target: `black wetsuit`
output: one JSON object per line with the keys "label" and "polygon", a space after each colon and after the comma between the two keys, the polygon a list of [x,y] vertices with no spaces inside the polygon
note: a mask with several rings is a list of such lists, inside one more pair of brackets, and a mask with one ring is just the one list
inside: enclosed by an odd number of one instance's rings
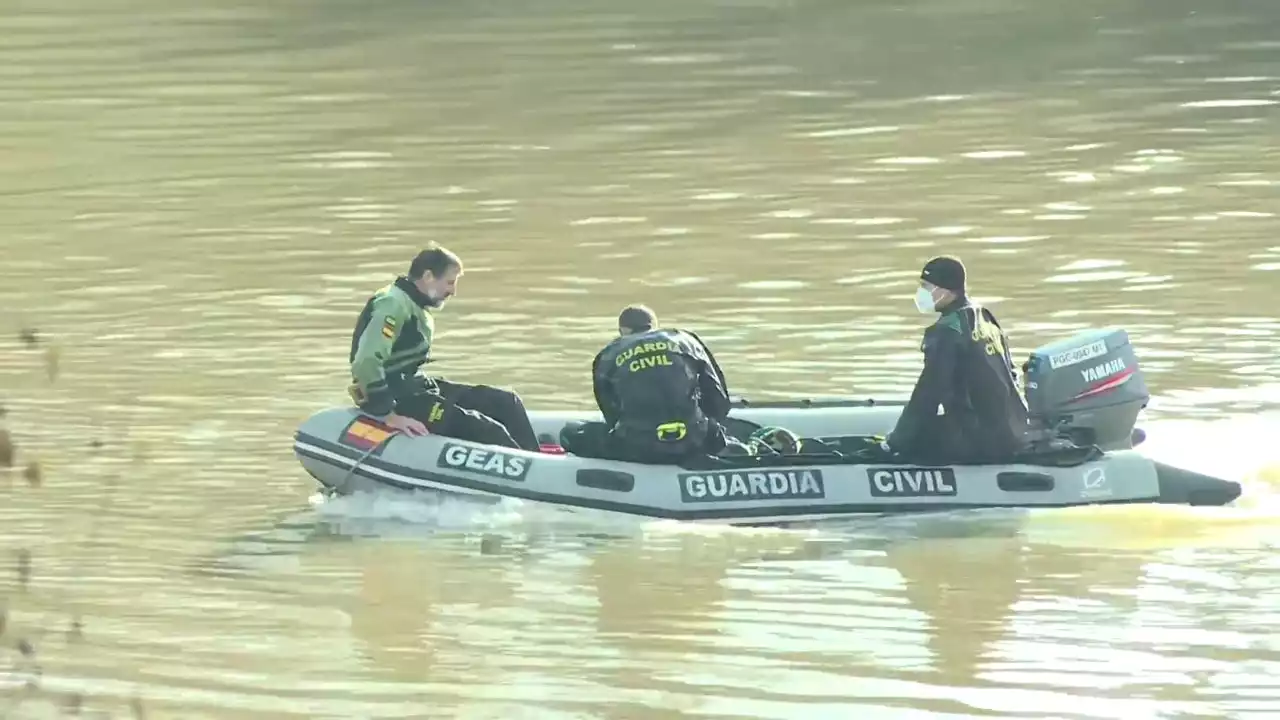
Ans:
{"label": "black wetsuit", "polygon": [[602,349],[593,360],[593,386],[596,402],[604,418],[604,423],[586,423],[562,432],[561,445],[574,454],[640,462],[671,462],[702,453],[715,454],[724,448],[726,440],[723,422],[731,407],[724,375],[709,349],[693,332],[677,329],[660,329],[621,336]]}
{"label": "black wetsuit", "polygon": [[[993,314],[963,297],[941,310],[938,320],[925,331],[921,347],[925,364],[910,398],[888,440],[892,452],[924,462],[946,463],[951,462],[976,463],[1006,461],[1025,448],[1029,412],[1018,388],[1016,374],[1009,352],[1007,338]],[[946,414],[936,415],[939,404]]]}

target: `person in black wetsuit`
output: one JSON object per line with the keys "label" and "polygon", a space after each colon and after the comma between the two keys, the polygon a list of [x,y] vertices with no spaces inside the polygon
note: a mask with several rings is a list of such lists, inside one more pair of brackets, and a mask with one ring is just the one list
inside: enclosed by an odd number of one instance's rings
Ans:
{"label": "person in black wetsuit", "polygon": [[594,397],[605,421],[568,425],[561,433],[560,442],[566,451],[585,456],[638,462],[671,463],[700,454],[716,454],[726,448],[727,438],[723,423],[731,407],[726,380],[712,353],[694,332],[680,329],[656,329],[657,316],[646,306],[635,305],[625,308],[618,318],[619,335],[595,356],[592,367]]}
{"label": "person in black wetsuit", "polygon": [[[966,271],[961,261],[948,255],[931,258],[923,268],[916,296],[916,308],[923,313],[939,312],[938,320],[925,330],[921,347],[925,363],[910,398],[892,432],[886,438],[883,449],[905,458],[938,463],[974,463],[1006,461],[1027,446],[1028,409],[1019,389],[1005,334],[992,312],[972,302],[966,295]],[[941,404],[945,414],[936,414]]]}
{"label": "person in black wetsuit", "polygon": [[527,411],[517,393],[485,385],[470,385],[417,374],[420,367],[429,362],[434,332],[434,319],[430,310],[440,308],[456,292],[463,265],[457,255],[434,244],[415,256],[407,273],[373,294],[362,309],[353,332],[349,359],[353,381],[348,390],[361,411],[383,419],[389,425],[411,436],[433,433],[483,443],[530,450],[539,450]]}

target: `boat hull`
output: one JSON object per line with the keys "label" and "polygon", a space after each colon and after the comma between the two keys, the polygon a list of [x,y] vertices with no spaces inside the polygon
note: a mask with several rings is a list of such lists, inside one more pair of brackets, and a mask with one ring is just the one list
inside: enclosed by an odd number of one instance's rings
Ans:
{"label": "boat hull", "polygon": [[[336,493],[386,489],[451,493],[492,500],[507,497],[567,507],[623,513],[641,517],[736,524],[773,524],[866,515],[932,512],[976,508],[1042,508],[1121,503],[1227,504],[1240,495],[1240,485],[1157,463],[1131,449],[1108,452],[1084,463],[928,466],[908,463],[855,464],[802,458],[773,458],[768,466],[700,469],[618,462],[500,448],[433,435],[411,438],[394,432],[350,407],[319,411],[303,423],[295,436],[294,451],[301,464],[321,485]],[[848,401],[844,405],[788,403],[765,407],[736,407],[732,416],[750,423],[782,425],[804,436],[879,434],[891,428],[902,405]],[[554,438],[565,422],[598,419],[595,413],[531,413],[537,433]]]}

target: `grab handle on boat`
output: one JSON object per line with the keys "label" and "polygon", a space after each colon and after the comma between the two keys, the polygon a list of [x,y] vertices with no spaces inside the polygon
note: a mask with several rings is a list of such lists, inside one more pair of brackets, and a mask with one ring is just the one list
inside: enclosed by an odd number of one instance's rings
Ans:
{"label": "grab handle on boat", "polygon": [[1045,492],[1052,491],[1055,486],[1053,475],[1039,473],[1016,472],[1002,472],[997,474],[997,485],[1004,492]]}
{"label": "grab handle on boat", "polygon": [[622,493],[628,493],[634,490],[635,484],[635,478],[632,474],[618,471],[598,469],[582,469],[577,471],[575,481],[580,486],[600,490]]}

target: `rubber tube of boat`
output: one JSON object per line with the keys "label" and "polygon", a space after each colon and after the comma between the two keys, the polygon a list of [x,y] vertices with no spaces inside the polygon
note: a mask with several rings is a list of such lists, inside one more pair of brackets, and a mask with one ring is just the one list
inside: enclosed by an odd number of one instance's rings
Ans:
{"label": "rubber tube of boat", "polygon": [[1240,483],[1210,476],[1158,462],[1153,461],[1157,476],[1160,496],[1157,502],[1164,504],[1176,504],[1196,506],[1224,506],[1236,500],[1242,493],[1242,487]]}

